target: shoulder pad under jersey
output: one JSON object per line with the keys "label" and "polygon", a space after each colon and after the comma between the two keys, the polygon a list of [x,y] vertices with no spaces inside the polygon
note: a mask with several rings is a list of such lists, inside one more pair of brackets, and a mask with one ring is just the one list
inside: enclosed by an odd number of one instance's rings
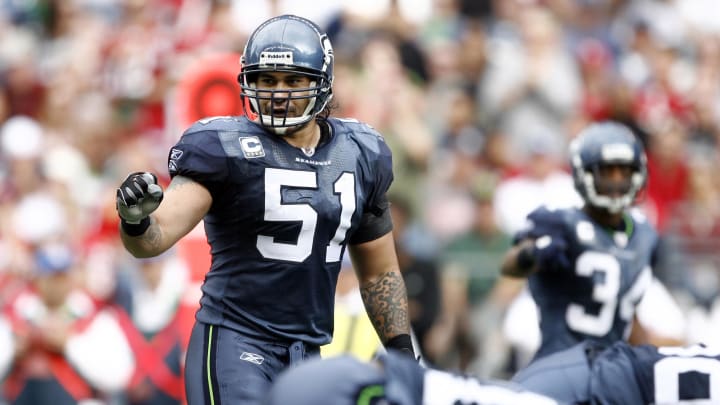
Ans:
{"label": "shoulder pad under jersey", "polygon": [[387,149],[383,136],[371,126],[355,119],[347,118],[331,118],[327,121],[331,123],[338,136],[346,136],[352,139],[356,142],[376,153],[383,153],[384,149]]}
{"label": "shoulder pad under jersey", "polygon": [[569,224],[572,220],[574,208],[564,208],[551,210],[544,206],[540,206],[527,215],[527,221],[525,227],[516,234],[514,240],[518,242],[523,239],[528,238],[538,238],[545,235],[564,235]]}

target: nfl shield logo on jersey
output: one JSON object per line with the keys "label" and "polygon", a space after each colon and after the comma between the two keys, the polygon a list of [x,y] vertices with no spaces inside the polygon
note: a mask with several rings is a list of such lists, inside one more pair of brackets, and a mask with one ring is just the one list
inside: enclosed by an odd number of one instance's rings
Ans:
{"label": "nfl shield logo on jersey", "polygon": [[262,143],[260,141],[255,135],[250,137],[240,137],[239,140],[245,158],[253,158],[264,157],[265,154]]}

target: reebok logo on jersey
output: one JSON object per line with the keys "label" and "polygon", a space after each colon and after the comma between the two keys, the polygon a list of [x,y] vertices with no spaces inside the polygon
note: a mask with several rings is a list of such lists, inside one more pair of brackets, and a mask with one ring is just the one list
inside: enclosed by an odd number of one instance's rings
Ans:
{"label": "reebok logo on jersey", "polygon": [[249,137],[240,137],[239,140],[245,158],[257,158],[265,156],[264,148],[258,137],[254,136]]}
{"label": "reebok logo on jersey", "polygon": [[177,161],[181,158],[183,154],[182,150],[172,148],[170,152],[168,164],[168,169],[171,175],[173,175],[178,172],[177,171],[178,169],[177,165]]}
{"label": "reebok logo on jersey", "polygon": [[250,362],[259,365],[263,363],[264,359],[263,357],[255,353],[243,352],[240,356],[240,360],[242,360]]}
{"label": "reebok logo on jersey", "polygon": [[176,149],[172,148],[170,154],[170,160],[176,160],[180,159],[183,154],[183,151],[181,150]]}

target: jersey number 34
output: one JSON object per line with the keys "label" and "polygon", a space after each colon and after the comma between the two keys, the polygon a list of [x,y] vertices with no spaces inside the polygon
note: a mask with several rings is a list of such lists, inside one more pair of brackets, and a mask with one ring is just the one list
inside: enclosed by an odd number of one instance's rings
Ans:
{"label": "jersey number 34", "polygon": [[607,253],[592,251],[586,251],[577,258],[575,272],[582,277],[592,277],[595,272],[600,272],[604,273],[603,281],[596,281],[593,288],[592,299],[600,305],[600,310],[596,313],[588,313],[583,305],[576,303],[571,303],[568,307],[566,313],[566,321],[569,328],[578,332],[594,336],[604,336],[612,330],[616,312],[620,304],[619,313],[621,319],[626,322],[630,322],[635,310],[635,306],[639,301],[652,280],[652,275],[649,267],[645,267],[629,289],[620,297],[622,271],[620,262],[613,256]]}

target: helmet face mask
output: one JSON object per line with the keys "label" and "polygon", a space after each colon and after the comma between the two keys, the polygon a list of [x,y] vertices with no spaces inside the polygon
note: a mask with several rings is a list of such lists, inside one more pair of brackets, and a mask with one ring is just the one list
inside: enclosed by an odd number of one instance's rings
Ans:
{"label": "helmet face mask", "polygon": [[[277,134],[287,134],[293,127],[300,128],[325,109],[332,96],[333,66],[334,58],[331,44],[326,34],[322,33],[317,25],[303,18],[290,15],[284,15],[267,20],[253,32],[246,45],[241,62],[242,70],[238,78],[242,96],[248,100],[251,110],[258,118],[259,123]],[[309,79],[309,85],[300,87],[289,86],[271,87],[257,81],[259,77],[264,77],[263,72],[276,78],[301,76]],[[272,75],[280,72],[284,75]]]}
{"label": "helmet face mask", "polygon": [[[244,92],[249,99],[251,105],[262,125],[273,128],[286,128],[296,126],[300,126],[311,120],[315,114],[314,109],[318,98],[318,94],[322,91],[322,87],[316,84],[324,79],[316,75],[294,71],[277,70],[270,72],[262,72],[255,75],[247,75],[248,85]],[[301,84],[288,86],[281,88],[275,88],[273,83],[279,81],[286,81]]]}
{"label": "helmet face mask", "polygon": [[632,173],[636,170],[633,166],[626,164],[602,164],[593,168],[594,176],[594,185],[598,194],[614,197],[618,197],[626,194],[630,192],[632,188]]}
{"label": "helmet face mask", "polygon": [[576,188],[587,204],[593,207],[605,210],[612,214],[616,214],[631,206],[634,202],[637,194],[645,184],[647,176],[646,159],[642,145],[628,128],[618,123],[610,122],[591,124],[572,142],[570,150],[572,171]]}

